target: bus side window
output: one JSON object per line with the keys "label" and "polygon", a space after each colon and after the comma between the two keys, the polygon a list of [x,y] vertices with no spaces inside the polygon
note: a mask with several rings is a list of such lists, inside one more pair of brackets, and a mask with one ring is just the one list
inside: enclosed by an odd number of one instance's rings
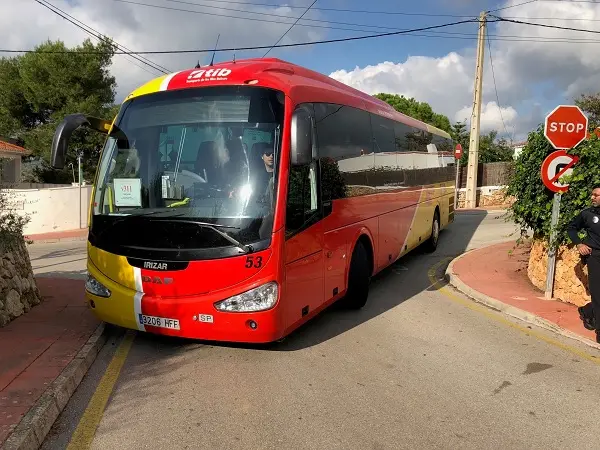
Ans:
{"label": "bus side window", "polygon": [[317,169],[317,163],[314,161],[309,164],[298,166],[292,166],[290,169],[288,194],[288,198],[286,212],[286,232],[289,234],[294,234],[313,224],[319,216],[318,200]]}
{"label": "bus side window", "polygon": [[[288,182],[288,195],[286,209],[286,234],[289,237],[307,228],[319,220],[321,216],[318,178],[319,180],[318,163],[314,155],[312,160],[302,163],[291,163]],[[306,119],[296,124],[301,135],[313,134],[310,123]],[[308,148],[314,144],[314,136],[307,141],[297,145],[303,148]]]}

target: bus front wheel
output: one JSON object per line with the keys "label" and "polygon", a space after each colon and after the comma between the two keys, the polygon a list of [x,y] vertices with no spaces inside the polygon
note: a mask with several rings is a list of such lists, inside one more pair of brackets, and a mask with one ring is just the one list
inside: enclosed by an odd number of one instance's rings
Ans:
{"label": "bus front wheel", "polygon": [[426,252],[434,252],[437,248],[439,240],[440,226],[440,217],[438,209],[436,208],[433,219],[432,225],[431,236],[425,245]]}
{"label": "bus front wheel", "polygon": [[370,278],[370,268],[368,254],[362,242],[358,241],[355,247],[350,264],[348,279],[348,289],[343,302],[345,307],[349,309],[360,309],[366,304],[368,297]]}

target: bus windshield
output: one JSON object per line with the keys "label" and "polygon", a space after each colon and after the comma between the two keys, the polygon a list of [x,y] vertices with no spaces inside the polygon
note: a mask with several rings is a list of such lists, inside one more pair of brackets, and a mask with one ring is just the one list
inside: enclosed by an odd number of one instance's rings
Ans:
{"label": "bus windshield", "polygon": [[277,173],[282,131],[284,97],[282,93],[265,88],[245,86],[228,86],[169,91],[141,96],[128,101],[123,105],[103,150],[97,177],[90,235],[97,240],[96,245],[114,250],[117,245],[131,250],[146,248],[160,251],[233,247],[248,252],[248,244],[268,239],[272,229]]}

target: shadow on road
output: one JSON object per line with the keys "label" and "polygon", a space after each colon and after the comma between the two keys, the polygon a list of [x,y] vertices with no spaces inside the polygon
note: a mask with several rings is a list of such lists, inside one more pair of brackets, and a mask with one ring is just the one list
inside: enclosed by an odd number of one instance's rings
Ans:
{"label": "shadow on road", "polygon": [[83,256],[83,259],[86,259],[86,251],[87,251],[85,247],[81,248],[62,249],[53,251],[43,254],[36,254],[39,248],[40,247],[30,247],[30,261],[33,261],[51,259],[67,257],[72,256]]}
{"label": "shadow on road", "polygon": [[370,289],[368,302],[364,308],[358,311],[345,310],[335,304],[287,337],[284,341],[272,344],[269,349],[275,351],[294,351],[319,344],[344,333],[410,300],[423,291],[438,290],[431,283],[428,273],[431,267],[445,258],[448,264],[452,258],[465,252],[477,229],[488,214],[484,211],[458,214],[454,223],[440,234],[440,240],[437,250],[433,253],[426,253],[420,246],[373,278]]}

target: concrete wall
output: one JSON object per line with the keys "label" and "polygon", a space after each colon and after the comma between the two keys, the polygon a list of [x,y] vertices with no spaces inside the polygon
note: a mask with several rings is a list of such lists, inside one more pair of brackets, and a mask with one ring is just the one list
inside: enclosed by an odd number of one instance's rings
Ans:
{"label": "concrete wall", "polygon": [[88,209],[92,186],[81,186],[81,213],[79,195],[80,191],[78,186],[70,186],[43,189],[14,189],[6,190],[11,207],[17,214],[29,215],[30,220],[24,231],[26,235],[73,230],[81,228],[87,228]]}

